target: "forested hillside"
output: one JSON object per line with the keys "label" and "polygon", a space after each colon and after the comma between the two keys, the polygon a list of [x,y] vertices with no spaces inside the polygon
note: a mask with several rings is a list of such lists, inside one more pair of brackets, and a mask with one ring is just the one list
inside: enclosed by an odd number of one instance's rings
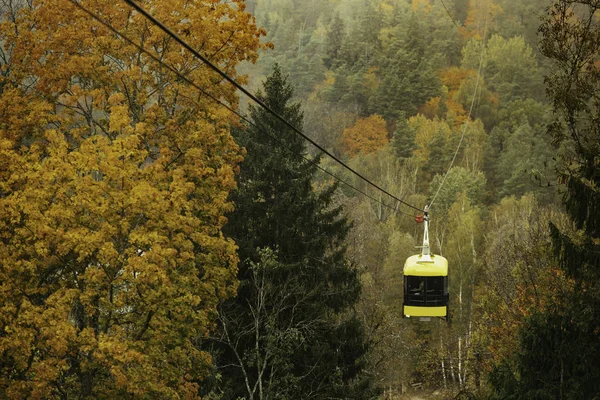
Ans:
{"label": "forested hillside", "polygon": [[[586,233],[584,221],[573,227],[562,206],[562,198],[586,202],[588,206],[570,205],[597,222],[598,215],[586,209],[597,205],[597,172],[573,173],[591,193],[575,194],[564,187],[576,158],[588,157],[589,166],[598,171],[598,134],[596,128],[582,127],[587,138],[583,149],[571,149],[569,118],[592,119],[596,87],[592,80],[581,99],[562,100],[567,92],[581,89],[564,82],[566,74],[574,83],[595,75],[589,62],[597,57],[597,42],[581,38],[586,31],[596,32],[597,13],[575,2],[561,2],[560,7],[581,18],[594,15],[588,26],[550,12],[551,1],[456,1],[349,0],[329,1],[258,0],[247,2],[275,48],[263,53],[256,64],[247,68],[252,82],[258,82],[275,61],[287,72],[305,111],[304,132],[395,195],[421,207],[436,197],[431,211],[433,251],[449,258],[452,324],[401,320],[402,264],[422,239],[422,227],[413,221],[414,211],[375,190],[323,157],[323,164],[369,194],[392,206],[392,210],[342,185],[340,198],[354,226],[350,234],[349,253],[362,270],[363,294],[358,308],[372,341],[367,369],[389,394],[399,394],[403,385],[420,382],[433,387],[485,396],[524,398],[516,382],[551,397],[575,393],[599,371],[597,366],[579,369],[571,353],[576,351],[584,365],[593,356],[580,354],[597,348],[592,338],[598,338],[598,324],[582,316],[581,328],[569,336],[542,338],[541,329],[564,330],[567,315],[598,315],[598,296],[565,307],[570,299],[579,299],[581,279],[596,288],[597,277],[573,279],[554,256],[568,250],[550,239],[560,233],[588,238],[593,248],[596,234]],[[537,363],[533,370],[543,372],[545,384],[528,381],[519,357],[529,357]],[[590,50],[577,61],[577,45]],[[543,320],[548,313],[562,315],[555,321]],[[536,336],[547,343],[526,344]],[[564,383],[580,374],[578,383]],[[551,236],[549,221],[558,229]],[[599,389],[593,385],[585,398]],[[581,150],[588,156],[571,156]],[[565,109],[576,114],[563,117]],[[323,182],[332,179],[323,173]],[[561,38],[562,31],[572,36]]]}
{"label": "forested hillside", "polygon": [[[101,0],[0,0],[0,399],[93,398],[322,399],[488,398],[495,399],[593,399],[600,396],[600,52],[600,2],[563,0],[148,0],[112,2]],[[423,226],[415,219],[429,205],[431,251],[449,260],[449,318],[426,321],[403,317],[403,264],[423,241]],[[226,81],[227,74],[257,96],[254,101]]]}

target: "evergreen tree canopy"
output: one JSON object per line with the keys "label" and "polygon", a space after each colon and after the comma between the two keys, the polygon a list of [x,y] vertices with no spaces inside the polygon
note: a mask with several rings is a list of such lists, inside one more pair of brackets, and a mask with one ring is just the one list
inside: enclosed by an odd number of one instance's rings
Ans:
{"label": "evergreen tree canopy", "polygon": [[424,27],[414,16],[410,21],[406,32],[397,31],[403,35],[391,45],[381,61],[380,82],[374,94],[369,100],[369,110],[382,116],[389,122],[396,121],[403,112],[408,116],[412,116],[416,114],[418,108],[431,98],[441,94],[441,82],[435,73],[432,60],[429,56]]}
{"label": "evergreen tree canopy", "polygon": [[414,130],[409,124],[405,114],[401,113],[396,124],[396,129],[393,135],[393,146],[395,153],[398,158],[409,158],[413,155],[413,151],[416,149],[415,138],[416,134]]}
{"label": "evergreen tree canopy", "polygon": [[[234,133],[240,145],[246,147],[247,155],[239,176],[239,188],[233,197],[237,206],[225,229],[238,243],[240,260],[239,269],[240,288],[237,298],[223,305],[221,312],[221,339],[217,340],[215,351],[217,367],[223,370],[224,398],[324,398],[329,397],[364,398],[370,390],[368,386],[352,385],[361,371],[361,358],[366,349],[362,324],[348,312],[358,299],[360,287],[356,269],[346,260],[344,240],[350,226],[339,207],[332,206],[335,185],[318,194],[312,189],[316,168],[302,157],[307,153],[302,139],[262,109],[251,107],[250,113],[254,124]],[[269,107],[300,129],[302,125],[302,113],[298,104],[290,103],[294,91],[276,65],[273,72],[266,80],[263,93],[257,95]]]}
{"label": "evergreen tree canopy", "polygon": [[345,28],[343,20],[340,18],[339,14],[335,14],[328,32],[326,44],[326,54],[323,60],[324,63],[327,68],[330,68],[335,65],[337,61],[340,56],[342,45],[344,41],[345,37]]}

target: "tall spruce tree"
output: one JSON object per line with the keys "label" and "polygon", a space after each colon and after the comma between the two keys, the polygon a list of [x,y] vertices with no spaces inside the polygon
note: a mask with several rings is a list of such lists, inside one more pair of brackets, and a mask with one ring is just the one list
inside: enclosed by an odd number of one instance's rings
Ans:
{"label": "tall spruce tree", "polygon": [[550,128],[558,147],[562,165],[558,172],[564,185],[564,205],[574,227],[570,230],[550,224],[553,245],[558,263],[570,280],[568,289],[554,297],[546,309],[527,318],[521,329],[519,350],[514,359],[501,364],[492,376],[492,382],[498,398],[563,399],[596,399],[600,397],[600,307],[600,126],[597,122],[600,118],[600,70],[596,62],[600,47],[600,26],[597,21],[600,1],[579,1],[559,0],[554,4],[540,28],[542,54],[556,62],[555,73],[545,79],[557,118]]}
{"label": "tall spruce tree", "polygon": [[412,157],[413,152],[416,148],[415,140],[416,134],[414,128],[409,125],[408,120],[405,113],[401,112],[396,123],[396,128],[393,135],[393,140],[392,144],[397,157],[406,159]]}
{"label": "tall spruce tree", "polygon": [[[306,155],[305,142],[286,126],[261,108],[251,106],[250,114],[254,124],[237,130],[234,134],[239,144],[246,148],[247,154],[239,175],[238,189],[233,197],[236,207],[226,227],[226,234],[234,238],[239,247],[239,290],[237,298],[222,305],[220,312],[220,336],[213,338],[213,355],[222,380],[220,387],[224,399],[325,398],[367,398],[372,392],[369,382],[362,374],[363,356],[367,349],[363,327],[351,311],[360,293],[360,284],[356,269],[346,260],[344,240],[350,227],[340,208],[333,205],[334,185],[317,194],[312,186],[317,168],[302,157]],[[302,127],[303,115],[298,104],[291,103],[293,89],[276,65],[273,72],[264,82],[264,92],[257,95],[269,107],[297,127]]]}
{"label": "tall spruce tree", "polygon": [[327,34],[325,57],[323,58],[323,62],[326,67],[330,69],[335,66],[340,56],[342,45],[346,36],[345,31],[345,26],[343,21],[340,17],[338,12],[333,18]]}

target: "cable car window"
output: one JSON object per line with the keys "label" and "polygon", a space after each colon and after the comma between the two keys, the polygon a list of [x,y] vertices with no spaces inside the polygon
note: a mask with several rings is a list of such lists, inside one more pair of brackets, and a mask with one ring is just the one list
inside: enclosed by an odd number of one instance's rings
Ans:
{"label": "cable car window", "polygon": [[445,296],[445,290],[444,286],[446,281],[442,276],[429,277],[411,276],[405,276],[405,305],[424,306],[441,306],[446,305]]}
{"label": "cable car window", "polygon": [[434,306],[443,305],[443,277],[426,277],[426,285],[427,305]]}
{"label": "cable car window", "polygon": [[443,292],[443,277],[428,277],[427,280],[427,293],[442,294]]}
{"label": "cable car window", "polygon": [[423,293],[425,289],[425,279],[424,277],[412,276],[408,276],[407,278],[406,276],[407,285],[407,289],[408,293],[418,295],[422,295],[425,293]]}

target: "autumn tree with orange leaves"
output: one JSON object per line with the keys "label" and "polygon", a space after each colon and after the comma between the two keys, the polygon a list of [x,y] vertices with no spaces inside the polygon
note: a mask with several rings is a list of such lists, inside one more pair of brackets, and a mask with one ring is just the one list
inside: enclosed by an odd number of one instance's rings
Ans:
{"label": "autumn tree with orange leaves", "polygon": [[347,152],[352,156],[356,155],[360,153],[367,154],[374,152],[378,150],[389,142],[387,135],[386,122],[381,116],[373,115],[367,118],[360,119],[352,126],[344,130],[342,137],[342,143]]}
{"label": "autumn tree with orange leaves", "polygon": [[[66,0],[37,0],[16,6],[17,2],[3,2],[0,30],[0,398],[194,398],[212,360],[198,345],[213,327],[217,303],[235,293],[237,256],[234,243],[223,236],[224,213],[233,209],[227,199],[241,155],[229,132],[230,115],[180,78]],[[245,10],[243,1],[145,1],[140,4],[233,77],[236,65],[243,60],[255,61],[263,32]],[[85,0],[79,2],[184,76],[235,107],[237,100],[233,88],[219,84],[221,79],[125,3]]]}

